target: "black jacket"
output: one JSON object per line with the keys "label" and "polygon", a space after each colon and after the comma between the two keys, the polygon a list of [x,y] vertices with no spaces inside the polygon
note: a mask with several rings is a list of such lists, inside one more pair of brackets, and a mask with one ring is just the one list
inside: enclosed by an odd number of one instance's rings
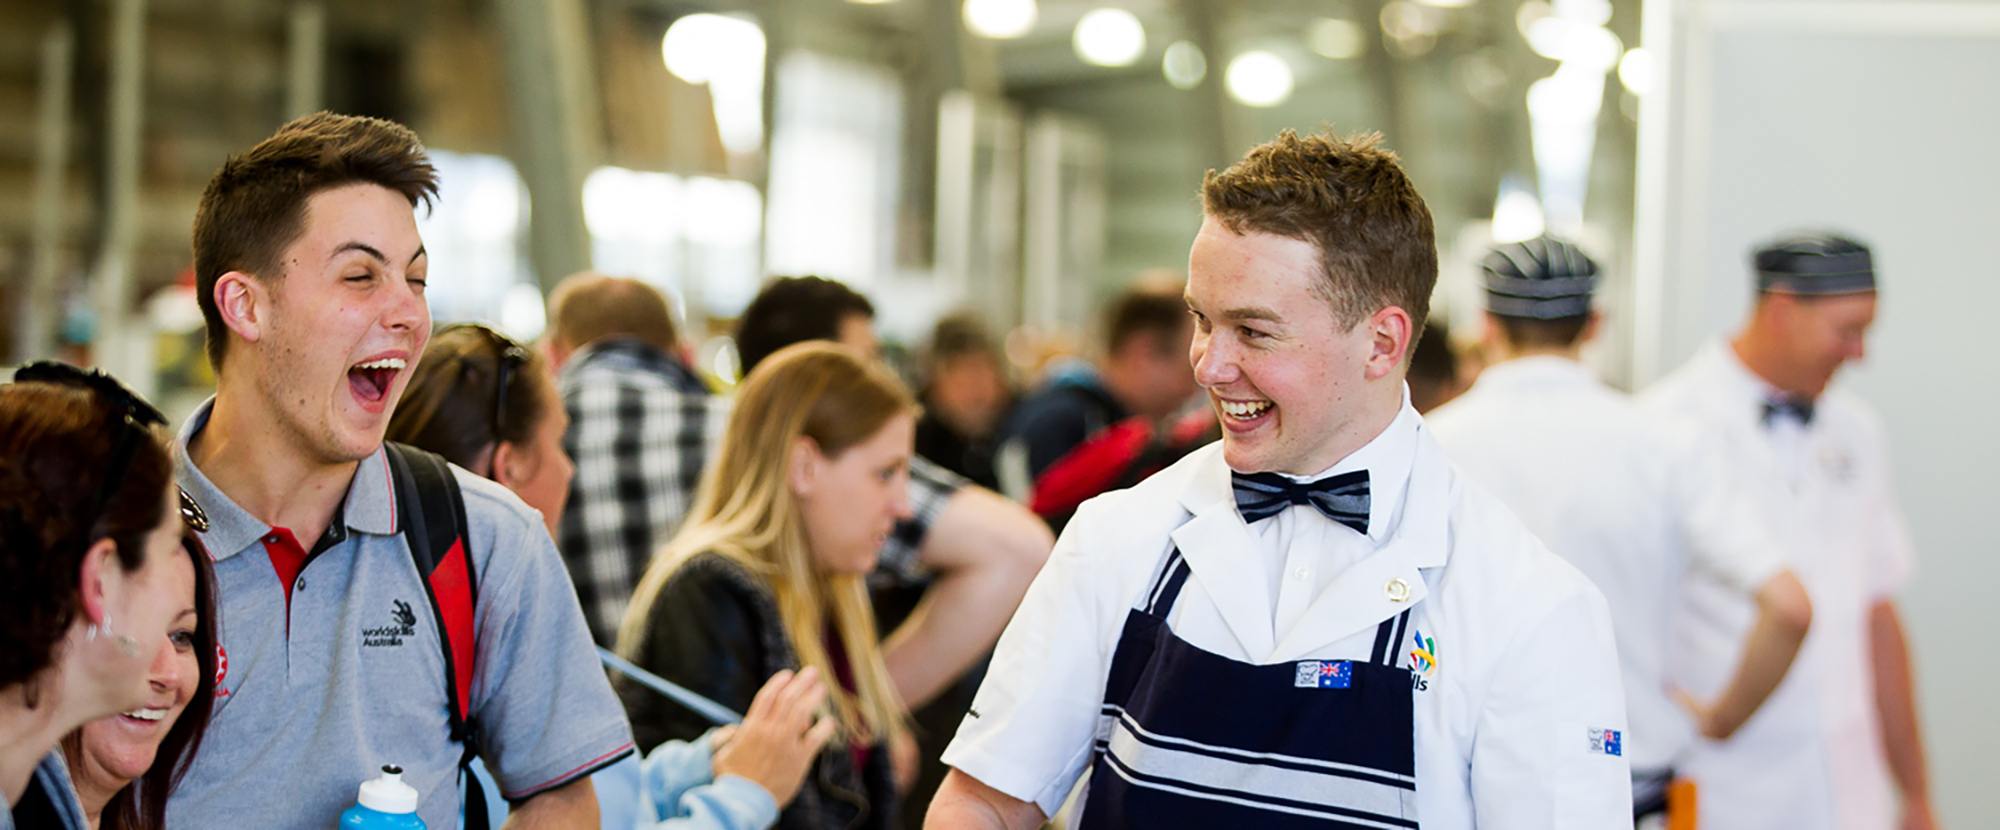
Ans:
{"label": "black jacket", "polygon": [[[631,611],[645,614],[647,632],[634,663],[740,712],[747,710],[756,692],[776,671],[800,668],[799,659],[782,625],[774,595],[764,580],[719,554],[703,553],[683,564],[665,584],[652,608]],[[857,769],[848,746],[837,739],[820,754],[796,798],[780,813],[779,830],[884,830],[894,826],[897,800],[886,746],[874,745],[865,768]],[[629,715],[638,745],[645,751],[669,740],[692,740],[712,727],[704,718],[621,676],[613,681]]]}

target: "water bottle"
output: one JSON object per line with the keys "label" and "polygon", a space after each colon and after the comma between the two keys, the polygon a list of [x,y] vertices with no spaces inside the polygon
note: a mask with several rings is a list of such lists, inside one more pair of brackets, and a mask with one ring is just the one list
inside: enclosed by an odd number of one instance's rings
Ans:
{"label": "water bottle", "polygon": [[426,825],[417,814],[419,795],[415,789],[402,781],[402,768],[394,765],[384,765],[380,777],[365,782],[359,787],[358,803],[342,813],[339,824],[340,830],[426,830]]}

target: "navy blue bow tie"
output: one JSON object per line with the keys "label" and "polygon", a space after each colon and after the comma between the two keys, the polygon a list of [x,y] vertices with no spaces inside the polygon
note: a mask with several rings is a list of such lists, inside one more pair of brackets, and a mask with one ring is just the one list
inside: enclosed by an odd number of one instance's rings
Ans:
{"label": "navy blue bow tie", "polygon": [[1802,425],[1810,425],[1814,416],[1814,402],[1808,398],[1792,396],[1781,396],[1764,402],[1761,411],[1761,423],[1768,427],[1776,418],[1787,417],[1795,419]]}
{"label": "navy blue bow tie", "polygon": [[1293,505],[1310,505],[1332,520],[1363,534],[1367,533],[1370,511],[1370,481],[1368,470],[1358,470],[1307,482],[1298,482],[1277,473],[1231,474],[1237,509],[1247,524],[1275,516]]}

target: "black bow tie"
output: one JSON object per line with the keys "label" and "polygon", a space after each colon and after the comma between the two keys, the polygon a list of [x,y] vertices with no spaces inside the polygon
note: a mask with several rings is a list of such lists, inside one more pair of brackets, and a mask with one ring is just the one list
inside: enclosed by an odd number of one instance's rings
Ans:
{"label": "black bow tie", "polygon": [[1332,520],[1363,534],[1367,533],[1370,511],[1370,481],[1368,470],[1358,470],[1307,482],[1298,482],[1277,473],[1231,474],[1237,509],[1247,524],[1275,516],[1293,505],[1310,505]]}
{"label": "black bow tie", "polygon": [[1792,396],[1783,396],[1764,401],[1761,411],[1761,423],[1765,426],[1769,427],[1775,418],[1786,417],[1795,419],[1802,425],[1810,425],[1814,416],[1814,402],[1808,398]]}

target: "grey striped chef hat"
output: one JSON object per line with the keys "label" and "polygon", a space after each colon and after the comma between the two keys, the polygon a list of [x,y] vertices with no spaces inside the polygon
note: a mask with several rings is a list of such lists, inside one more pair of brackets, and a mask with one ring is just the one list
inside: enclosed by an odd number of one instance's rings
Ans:
{"label": "grey striped chef hat", "polygon": [[1828,232],[1811,232],[1792,235],[1772,241],[1756,250],[1753,256],[1758,291],[1810,295],[1828,295],[1873,292],[1876,287],[1871,251],[1864,245],[1846,236]]}
{"label": "grey striped chef hat", "polygon": [[1590,312],[1592,294],[1597,285],[1599,270],[1597,264],[1573,244],[1547,236],[1493,247],[1481,261],[1488,311],[1498,316],[1546,320],[1583,316]]}

